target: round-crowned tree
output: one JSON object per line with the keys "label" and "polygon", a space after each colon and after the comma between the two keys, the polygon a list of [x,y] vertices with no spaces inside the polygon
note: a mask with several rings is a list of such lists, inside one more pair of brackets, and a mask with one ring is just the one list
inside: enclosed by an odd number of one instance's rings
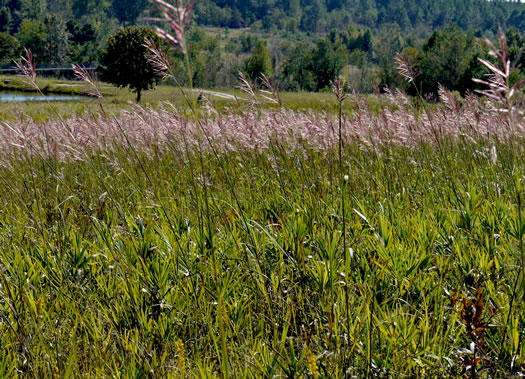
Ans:
{"label": "round-crowned tree", "polygon": [[122,88],[127,87],[137,95],[137,102],[141,101],[141,92],[154,87],[159,78],[156,74],[152,65],[147,59],[148,50],[145,46],[145,39],[151,39],[156,45],[160,45],[161,41],[159,37],[150,29],[146,27],[138,27],[134,26],[121,29],[115,34],[109,38],[107,49],[103,55],[100,70],[102,80],[109,82]]}

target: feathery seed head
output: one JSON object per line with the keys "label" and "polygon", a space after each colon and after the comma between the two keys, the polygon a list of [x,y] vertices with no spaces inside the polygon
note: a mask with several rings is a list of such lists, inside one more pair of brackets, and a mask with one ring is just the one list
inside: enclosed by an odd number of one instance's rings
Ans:
{"label": "feathery seed head", "polygon": [[99,83],[96,72],[93,70],[89,70],[84,67],[77,65],[73,64],[72,67],[75,77],[79,80],[84,82],[89,85],[89,90],[85,92],[91,96],[98,98],[102,97],[99,86]]}
{"label": "feathery seed head", "polygon": [[410,56],[405,56],[398,53],[395,59],[397,65],[397,69],[398,73],[406,79],[409,83],[414,81],[420,74],[415,68],[415,63]]}
{"label": "feathery seed head", "polygon": [[332,92],[336,95],[337,101],[341,103],[342,102],[346,99],[348,95],[345,90],[344,88],[345,84],[345,79],[340,77],[339,77],[333,82],[331,82],[332,88]]}
{"label": "feathery seed head", "polygon": [[149,51],[147,56],[148,60],[152,65],[155,72],[158,75],[164,80],[168,79],[170,76],[170,69],[171,65],[168,57],[161,47],[157,46],[153,40],[146,39],[144,45]]}
{"label": "feathery seed head", "polygon": [[163,0],[153,0],[154,4],[163,17],[147,18],[151,21],[169,24],[173,34],[168,33],[163,29],[159,27],[155,27],[155,30],[158,36],[174,46],[179,47],[185,56],[187,53],[187,48],[185,40],[185,34],[190,23],[193,10],[197,0],[188,0],[185,5],[183,0],[174,0],[174,6]]}
{"label": "feathery seed head", "polygon": [[20,73],[19,72],[19,76],[25,78],[26,83],[34,88],[38,90],[39,88],[36,82],[36,63],[30,49],[24,48],[25,55],[21,56],[19,61],[14,61],[15,64]]}

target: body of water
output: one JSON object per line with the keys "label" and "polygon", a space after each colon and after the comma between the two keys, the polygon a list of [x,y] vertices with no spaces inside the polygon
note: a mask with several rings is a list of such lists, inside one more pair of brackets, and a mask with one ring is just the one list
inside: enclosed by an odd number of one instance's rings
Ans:
{"label": "body of water", "polygon": [[64,95],[52,94],[43,96],[37,93],[13,92],[0,92],[0,102],[20,102],[43,101],[58,101],[79,100],[84,98],[80,96]]}

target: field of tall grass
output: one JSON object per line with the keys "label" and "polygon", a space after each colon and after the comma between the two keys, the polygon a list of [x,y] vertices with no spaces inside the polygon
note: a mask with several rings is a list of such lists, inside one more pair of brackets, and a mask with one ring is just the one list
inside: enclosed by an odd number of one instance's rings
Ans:
{"label": "field of tall grass", "polygon": [[198,124],[167,105],[159,108],[137,107],[116,117],[55,118],[43,124],[21,120],[2,124],[0,131],[1,192],[0,229],[0,376],[249,377],[457,377],[505,377],[524,374],[524,246],[525,125],[519,108],[513,109],[514,117],[487,108],[486,100],[472,96],[460,104],[443,89],[442,106],[425,109],[401,93],[383,94],[377,103],[385,105],[371,111],[368,102],[357,96],[341,101],[341,116],[251,106],[224,114],[203,105]]}
{"label": "field of tall grass", "polygon": [[[485,61],[493,75],[485,81],[486,91],[460,100],[441,87],[439,107],[394,91],[378,94],[372,110],[369,99],[345,93],[342,79],[334,82],[334,112],[298,112],[284,107],[277,86],[262,78],[267,90],[258,92],[241,74],[241,87],[249,104],[220,110],[190,94],[184,112],[173,106],[127,108],[116,115],[106,112],[102,101],[98,116],[54,117],[43,123],[20,117],[0,125],[0,377],[310,377],[314,378],[409,377],[515,377],[525,375],[524,187],[525,183],[525,125],[520,83],[511,84],[502,37],[499,68]],[[177,43],[185,53],[183,37],[189,6],[169,9]],[[89,72],[76,69],[98,96],[95,79]],[[38,87],[28,53],[25,79]],[[413,81],[412,68],[400,60],[400,73]]]}

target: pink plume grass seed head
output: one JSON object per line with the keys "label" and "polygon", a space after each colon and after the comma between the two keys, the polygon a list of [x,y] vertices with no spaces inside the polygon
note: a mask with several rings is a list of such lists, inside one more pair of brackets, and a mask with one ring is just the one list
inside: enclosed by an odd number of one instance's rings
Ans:
{"label": "pink plume grass seed head", "polygon": [[15,65],[19,71],[18,75],[25,79],[26,83],[37,90],[40,90],[37,83],[36,66],[36,62],[32,53],[30,49],[24,48],[24,55],[22,55],[18,61],[14,61]]}
{"label": "pink plume grass seed head", "polygon": [[187,52],[187,47],[185,39],[185,34],[190,23],[194,7],[197,1],[198,0],[188,0],[185,5],[183,0],[175,0],[173,5],[163,0],[153,0],[153,4],[156,6],[157,10],[161,13],[162,17],[157,17],[149,18],[147,20],[162,23],[166,23],[170,26],[172,34],[157,26],[155,30],[158,36],[166,41],[170,44],[181,49],[182,53],[186,56]]}

